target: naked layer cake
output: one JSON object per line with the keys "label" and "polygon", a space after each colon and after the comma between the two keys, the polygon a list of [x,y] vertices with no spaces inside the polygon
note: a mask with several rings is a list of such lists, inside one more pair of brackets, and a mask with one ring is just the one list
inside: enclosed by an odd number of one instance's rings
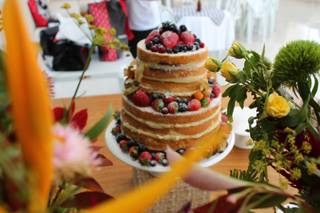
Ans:
{"label": "naked layer cake", "polygon": [[[203,137],[214,133],[221,123],[221,96],[220,87],[217,85],[213,76],[204,66],[208,56],[208,51],[203,42],[192,33],[184,26],[177,27],[173,24],[167,23],[163,23],[160,29],[152,31],[146,39],[139,42],[137,46],[137,50],[138,56],[125,71],[126,78],[125,83],[125,91],[122,97],[123,101],[123,108],[120,113],[119,124],[121,123],[121,129],[118,129],[124,136],[140,146],[141,145],[151,152],[163,151],[168,146],[176,150],[185,150],[202,141]],[[134,146],[130,145],[125,147],[131,156],[133,151],[128,150]],[[213,151],[224,146],[226,142],[224,141],[218,146]],[[118,141],[122,147],[120,138]]]}

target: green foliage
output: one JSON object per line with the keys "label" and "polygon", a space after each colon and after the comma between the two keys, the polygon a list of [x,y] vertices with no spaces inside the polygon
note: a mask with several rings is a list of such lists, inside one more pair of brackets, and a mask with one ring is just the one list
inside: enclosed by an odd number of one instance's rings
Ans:
{"label": "green foliage", "polygon": [[288,44],[280,50],[275,59],[274,68],[273,84],[277,88],[282,84],[286,84],[292,86],[299,82],[305,82],[308,77],[312,74],[318,73],[320,69],[320,44],[312,41],[306,41],[301,40],[297,41],[294,41]]}

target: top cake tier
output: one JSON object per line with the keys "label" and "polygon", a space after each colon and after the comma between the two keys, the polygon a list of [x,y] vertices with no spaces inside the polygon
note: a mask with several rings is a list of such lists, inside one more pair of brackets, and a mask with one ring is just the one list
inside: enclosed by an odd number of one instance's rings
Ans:
{"label": "top cake tier", "polygon": [[177,65],[188,64],[201,63],[202,66],[204,64],[200,62],[204,62],[207,59],[208,55],[208,51],[206,47],[200,48],[196,50],[183,52],[179,52],[174,54],[172,53],[164,53],[154,52],[146,48],[146,40],[142,40],[138,43],[137,48],[138,58],[145,63],[155,64],[162,65]]}

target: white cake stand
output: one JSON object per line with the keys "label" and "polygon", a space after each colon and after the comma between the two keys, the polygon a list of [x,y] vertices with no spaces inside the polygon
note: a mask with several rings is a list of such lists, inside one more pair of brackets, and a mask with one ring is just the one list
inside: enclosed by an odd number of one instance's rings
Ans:
{"label": "white cake stand", "polygon": [[[159,164],[153,167],[149,166],[144,166],[140,164],[138,160],[133,160],[128,153],[124,153],[119,146],[111,132],[112,132],[112,128],[115,127],[116,121],[112,120],[109,125],[107,129],[106,128],[105,138],[107,146],[114,156],[118,158],[118,159],[131,166],[141,170],[147,171],[153,173],[161,173],[166,172],[170,170],[170,166],[163,166]],[[227,145],[223,152],[217,153],[209,158],[203,160],[199,162],[199,165],[203,167],[209,167],[217,163],[226,157],[231,151],[235,143],[235,139],[233,131],[229,137]]]}

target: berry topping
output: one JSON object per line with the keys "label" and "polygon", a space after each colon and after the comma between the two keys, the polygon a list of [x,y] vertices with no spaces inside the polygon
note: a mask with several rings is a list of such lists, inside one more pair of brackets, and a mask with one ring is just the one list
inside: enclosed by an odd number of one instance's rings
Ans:
{"label": "berry topping", "polygon": [[187,31],[187,27],[184,25],[181,25],[179,28],[181,33],[182,32]]}
{"label": "berry topping", "polygon": [[121,132],[121,130],[120,126],[117,126],[113,128],[112,131],[112,135],[116,135]]}
{"label": "berry topping", "polygon": [[177,45],[179,41],[179,37],[178,34],[175,33],[171,31],[167,31],[161,34],[161,38],[163,45],[167,48],[173,48]]}
{"label": "berry topping", "polygon": [[200,100],[203,99],[204,96],[202,92],[201,91],[197,91],[199,92],[194,93],[193,97],[196,99]]}
{"label": "berry topping", "polygon": [[203,107],[207,107],[210,103],[210,98],[206,97],[207,98],[203,98],[201,101],[201,106]]}
{"label": "berry topping", "polygon": [[184,112],[188,111],[188,105],[185,103],[179,103],[179,112]]}
{"label": "berry topping", "polygon": [[151,42],[154,38],[160,35],[158,30],[153,30],[147,37],[145,42],[147,43]]}
{"label": "berry topping", "polygon": [[148,96],[144,91],[140,90],[139,90],[137,91],[136,91],[132,98],[133,103],[137,105],[137,106],[144,107],[149,106],[150,102],[150,100]]}
{"label": "berry topping", "polygon": [[191,111],[196,111],[201,108],[201,104],[199,100],[197,99],[192,99],[188,104],[188,110]]}
{"label": "berry topping", "polygon": [[221,90],[219,86],[218,85],[214,85],[216,86],[213,86],[212,91],[213,96],[214,94],[214,98],[219,96],[221,92]]}
{"label": "berry topping", "polygon": [[161,111],[164,106],[164,103],[162,99],[155,99],[151,104],[152,108],[159,112]]}
{"label": "berry topping", "polygon": [[176,151],[176,152],[180,154],[181,155],[183,155],[184,154],[186,150],[183,148],[181,148]]}
{"label": "berry topping", "polygon": [[126,139],[125,135],[122,133],[120,133],[116,135],[116,141],[119,143],[121,140]]}
{"label": "berry topping", "polygon": [[175,99],[173,96],[168,96],[170,97],[165,97],[163,100],[165,104],[168,104],[176,100]]}
{"label": "berry topping", "polygon": [[163,107],[161,111],[161,113],[166,114],[170,113],[169,112],[168,108],[167,107]]}
{"label": "berry topping", "polygon": [[177,102],[174,101],[174,102],[169,103],[167,107],[169,112],[169,113],[173,114],[177,112],[178,112],[179,107]]}
{"label": "berry topping", "polygon": [[226,115],[222,113],[221,116],[221,121],[225,123],[229,122],[228,121],[228,119],[227,115]]}
{"label": "berry topping", "polygon": [[139,156],[139,160],[142,165],[149,165],[150,162],[152,158],[151,154],[147,151],[142,152]]}
{"label": "berry topping", "polygon": [[155,155],[155,157],[154,157],[156,161],[160,162],[162,160],[165,158],[165,154],[162,152],[156,152]]}
{"label": "berry topping", "polygon": [[129,154],[132,158],[137,159],[139,155],[138,147],[137,146],[133,146],[129,148]]}
{"label": "berry topping", "polygon": [[189,45],[193,45],[195,41],[195,38],[193,34],[187,31],[183,32],[180,34],[180,36],[181,41],[183,41],[183,43]]}
{"label": "berry topping", "polygon": [[204,48],[205,46],[206,45],[202,42],[200,42],[199,46],[200,48]]}
{"label": "berry topping", "polygon": [[122,151],[127,152],[129,147],[128,146],[128,141],[126,140],[121,140],[119,143],[119,145]]}

